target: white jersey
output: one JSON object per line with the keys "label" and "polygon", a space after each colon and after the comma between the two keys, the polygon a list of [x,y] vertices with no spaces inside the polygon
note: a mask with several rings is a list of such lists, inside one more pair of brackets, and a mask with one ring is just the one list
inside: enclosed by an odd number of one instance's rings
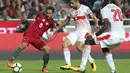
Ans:
{"label": "white jersey", "polygon": [[69,18],[73,18],[74,19],[74,23],[76,28],[76,30],[80,30],[91,31],[91,27],[88,19],[88,15],[91,15],[92,13],[93,12],[89,9],[90,8],[84,5],[81,5],[79,9],[76,10],[76,9],[71,8],[69,11],[68,16]]}
{"label": "white jersey", "polygon": [[111,26],[110,29],[106,32],[110,32],[113,36],[121,38],[125,38],[125,30],[123,26],[122,13],[121,9],[119,7],[114,4],[109,4],[105,6],[101,11],[102,17],[104,20],[108,20],[111,24]]}

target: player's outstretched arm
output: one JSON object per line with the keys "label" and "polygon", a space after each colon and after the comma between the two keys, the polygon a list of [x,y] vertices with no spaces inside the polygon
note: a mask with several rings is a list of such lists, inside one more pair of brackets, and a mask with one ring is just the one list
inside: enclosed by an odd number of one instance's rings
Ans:
{"label": "player's outstretched arm", "polygon": [[98,18],[93,14],[91,14],[90,17],[94,20],[95,24],[95,25],[98,29],[100,26],[98,24]]}
{"label": "player's outstretched arm", "polygon": [[103,22],[103,26],[99,31],[94,34],[93,33],[93,37],[92,35],[87,36],[86,41],[85,39],[85,44],[90,45],[95,45],[96,44],[94,38],[95,38],[100,35],[105,31],[108,29],[109,29],[110,25],[111,27],[110,22]]}
{"label": "player's outstretched arm", "polygon": [[59,25],[55,31],[54,30],[54,35],[58,30],[62,29],[62,27],[66,25],[66,24],[71,20],[67,18],[66,20],[61,22],[61,24],[59,24]]}
{"label": "player's outstretched arm", "polygon": [[103,27],[97,32],[94,34],[97,36],[101,35],[102,33],[108,29],[110,29],[108,28],[112,26],[111,25],[109,21],[105,22],[103,22]]}

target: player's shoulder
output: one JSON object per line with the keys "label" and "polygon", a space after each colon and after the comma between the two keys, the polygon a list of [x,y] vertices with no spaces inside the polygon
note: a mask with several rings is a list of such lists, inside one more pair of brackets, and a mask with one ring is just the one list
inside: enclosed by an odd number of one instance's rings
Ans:
{"label": "player's shoulder", "polygon": [[55,23],[55,21],[52,17],[51,19],[49,19],[50,24],[51,23]]}
{"label": "player's shoulder", "polygon": [[107,5],[100,10],[102,11],[108,9]]}
{"label": "player's shoulder", "polygon": [[88,6],[81,4],[81,8],[90,8]]}
{"label": "player's shoulder", "polygon": [[120,9],[121,8],[116,5],[112,3],[113,4],[108,4],[102,9],[107,9],[118,8]]}
{"label": "player's shoulder", "polygon": [[72,8],[68,9],[68,11],[66,12],[76,11]]}
{"label": "player's shoulder", "polygon": [[38,16],[44,16],[45,14],[40,12],[39,14],[38,12]]}
{"label": "player's shoulder", "polygon": [[106,6],[101,9],[101,13],[104,12],[108,12],[110,8],[109,9],[110,4],[107,4]]}

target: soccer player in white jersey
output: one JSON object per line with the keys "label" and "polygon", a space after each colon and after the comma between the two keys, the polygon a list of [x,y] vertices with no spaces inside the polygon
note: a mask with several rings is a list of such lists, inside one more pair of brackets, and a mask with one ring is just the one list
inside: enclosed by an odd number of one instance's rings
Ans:
{"label": "soccer player in white jersey", "polygon": [[125,30],[123,26],[122,16],[122,12],[120,8],[114,4],[116,2],[113,0],[105,0],[103,4],[103,8],[101,9],[101,13],[103,21],[102,24],[103,22],[103,27],[97,32],[92,36],[90,35],[86,38],[85,43],[87,44],[91,44],[92,46],[95,42],[97,44],[99,43],[106,58],[106,60],[111,70],[111,73],[117,73],[116,70],[114,63],[113,57],[111,52],[109,51],[112,49],[116,47],[121,44],[124,40],[125,36]]}
{"label": "soccer player in white jersey", "polygon": [[82,53],[82,57],[81,61],[80,68],[83,68],[80,70],[81,72],[85,71],[85,68],[87,60],[89,60],[92,66],[92,70],[95,71],[96,71],[96,64],[95,64],[93,59],[90,55],[90,51],[91,47],[90,45],[86,45],[86,47],[84,43],[85,39],[85,35],[87,34],[91,34],[91,27],[88,19],[89,15],[94,21],[96,26],[98,27],[98,19],[96,17],[89,8],[89,7],[86,6],[79,3],[79,0],[70,0],[72,8],[71,8],[69,12],[66,20],[64,21],[63,22],[59,28],[60,28],[66,24],[70,21],[70,18],[74,19],[75,27],[76,27],[75,31],[74,31],[70,33],[69,34],[63,41],[63,46],[62,44],[63,50],[63,52],[66,64],[65,66],[61,66],[60,69],[64,70],[68,70],[68,69],[72,68],[71,65],[71,55],[69,50],[68,47],[76,44],[76,48]]}

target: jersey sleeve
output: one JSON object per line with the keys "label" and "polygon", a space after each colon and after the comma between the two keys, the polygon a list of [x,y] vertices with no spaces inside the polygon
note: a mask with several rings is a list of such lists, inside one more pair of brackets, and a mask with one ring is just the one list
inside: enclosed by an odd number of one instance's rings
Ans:
{"label": "jersey sleeve", "polygon": [[109,9],[107,8],[103,8],[101,11],[102,18],[103,22],[108,22]]}
{"label": "jersey sleeve", "polygon": [[40,14],[38,14],[35,19],[38,19],[40,16]]}
{"label": "jersey sleeve", "polygon": [[84,5],[84,9],[86,10],[86,15],[90,16],[90,15],[94,14],[93,13],[89,7],[85,6]]}
{"label": "jersey sleeve", "polygon": [[36,16],[35,20],[37,20],[41,19],[41,21],[43,16],[44,18],[44,14],[40,13]]}
{"label": "jersey sleeve", "polygon": [[67,19],[71,19],[71,12],[70,14],[71,10],[70,9],[67,13]]}

